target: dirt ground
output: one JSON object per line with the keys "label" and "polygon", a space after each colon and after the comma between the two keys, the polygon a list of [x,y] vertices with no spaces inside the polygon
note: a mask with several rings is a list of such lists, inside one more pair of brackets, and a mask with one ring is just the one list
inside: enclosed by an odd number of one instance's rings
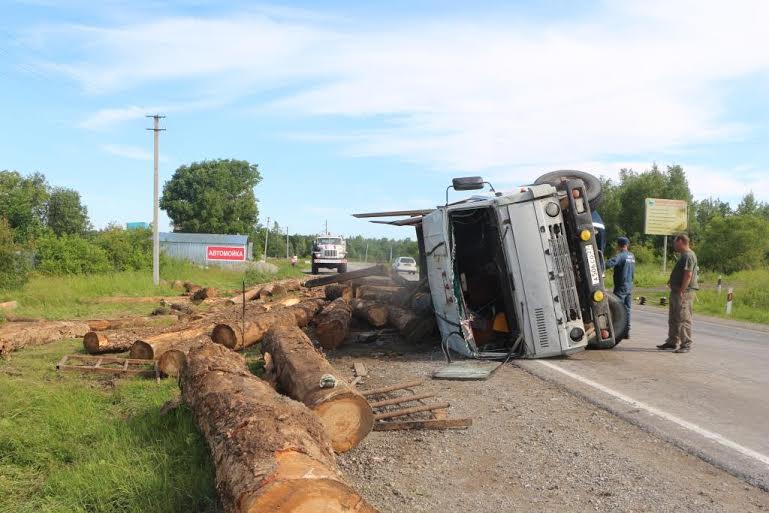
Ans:
{"label": "dirt ground", "polygon": [[360,446],[337,459],[351,485],[382,512],[457,512],[472,511],[521,512],[769,512],[769,494],[740,480],[554,385],[537,378],[511,363],[501,368],[487,381],[438,381],[428,379],[433,370],[445,364],[441,352],[428,350],[407,356],[391,352],[393,348],[353,343],[329,358],[339,370],[351,373],[352,361],[363,361],[370,373],[361,389],[371,389],[416,378],[428,378],[417,392],[430,392],[451,403],[450,417],[473,417],[473,426],[466,430],[372,432]]}

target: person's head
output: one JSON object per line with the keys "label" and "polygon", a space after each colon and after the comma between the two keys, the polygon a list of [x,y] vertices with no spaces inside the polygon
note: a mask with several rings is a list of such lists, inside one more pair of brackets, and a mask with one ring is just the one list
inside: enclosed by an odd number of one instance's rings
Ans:
{"label": "person's head", "polygon": [[622,236],[617,239],[617,246],[619,250],[623,250],[628,249],[629,245],[629,239],[626,237]]}
{"label": "person's head", "polygon": [[679,253],[685,251],[689,249],[689,237],[685,234],[680,234],[675,237],[674,242],[674,250]]}

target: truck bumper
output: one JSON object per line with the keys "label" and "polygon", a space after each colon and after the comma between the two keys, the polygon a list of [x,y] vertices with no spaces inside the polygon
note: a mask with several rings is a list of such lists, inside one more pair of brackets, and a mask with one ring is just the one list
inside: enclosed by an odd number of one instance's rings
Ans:
{"label": "truck bumper", "polygon": [[315,264],[333,264],[335,265],[344,264],[348,263],[346,259],[316,259],[312,261]]}

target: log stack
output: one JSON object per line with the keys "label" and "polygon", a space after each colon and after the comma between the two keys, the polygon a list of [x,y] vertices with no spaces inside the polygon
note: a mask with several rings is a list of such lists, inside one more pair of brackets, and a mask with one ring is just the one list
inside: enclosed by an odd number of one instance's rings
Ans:
{"label": "log stack", "polygon": [[384,327],[388,323],[389,313],[387,305],[373,301],[355,298],[350,301],[350,305],[354,316],[365,321],[373,327],[378,328]]}
{"label": "log stack", "polygon": [[205,344],[190,351],[181,379],[183,398],[190,408],[211,451],[216,471],[216,486],[226,513],[288,512],[371,513],[377,512],[343,481],[336,467],[332,449],[321,421],[302,404],[279,394],[268,385],[250,373],[242,357],[217,344]]}
{"label": "log stack", "polygon": [[345,452],[358,445],[372,429],[374,419],[371,407],[365,398],[341,378],[325,357],[316,350],[310,340],[300,328],[288,326],[275,326],[268,332],[263,341],[262,350],[271,360],[273,370],[282,389],[292,398],[303,403],[319,416],[324,426],[334,449],[338,453]]}
{"label": "log stack", "polygon": [[172,331],[144,337],[143,339],[137,340],[131,345],[129,357],[132,359],[143,359],[150,360],[159,359],[165,351],[172,349],[175,346],[188,340],[196,338],[202,335],[211,333],[214,326],[213,324],[207,322],[177,331]]}

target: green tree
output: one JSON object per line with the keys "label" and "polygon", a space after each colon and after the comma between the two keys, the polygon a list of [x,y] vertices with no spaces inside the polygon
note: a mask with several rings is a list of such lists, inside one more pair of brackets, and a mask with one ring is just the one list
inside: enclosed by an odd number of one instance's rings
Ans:
{"label": "green tree", "polygon": [[68,235],[56,236],[50,232],[40,237],[36,242],[36,251],[37,271],[48,274],[86,274],[108,272],[113,270],[106,252],[96,244],[87,239],[77,235]]}
{"label": "green tree", "polygon": [[114,271],[137,270],[152,269],[152,231],[148,229],[124,230],[120,225],[110,224],[107,228],[97,233],[95,237],[95,242],[105,253]]}
{"label": "green tree", "polygon": [[699,260],[702,267],[725,273],[730,273],[742,270],[754,269],[766,266],[769,253],[769,224],[765,219],[752,214],[723,217],[719,215],[712,218],[705,229],[702,242],[698,249]]}
{"label": "green tree", "polygon": [[51,189],[47,203],[46,212],[46,216],[47,226],[57,235],[81,235],[90,229],[90,223],[88,217],[87,208],[81,204],[80,194],[76,190],[60,187],[56,187]]}
{"label": "green tree", "polygon": [[13,240],[18,243],[25,243],[44,231],[44,222],[47,202],[49,196],[48,185],[44,176],[40,173],[34,173],[26,177],[15,171],[0,171],[0,216],[6,219],[9,226],[13,232]]}
{"label": "green tree", "polygon": [[160,207],[167,212],[173,224],[174,231],[181,232],[204,233],[247,234],[252,232],[257,221],[258,214],[257,201],[254,194],[254,187],[262,180],[257,165],[241,160],[219,159],[192,163],[178,168],[171,179],[164,186]]}
{"label": "green tree", "polygon": [[30,263],[27,257],[23,254],[19,245],[14,242],[13,237],[13,233],[8,222],[5,218],[0,217],[0,288],[5,289],[14,289],[19,288],[27,282],[30,269]]}

